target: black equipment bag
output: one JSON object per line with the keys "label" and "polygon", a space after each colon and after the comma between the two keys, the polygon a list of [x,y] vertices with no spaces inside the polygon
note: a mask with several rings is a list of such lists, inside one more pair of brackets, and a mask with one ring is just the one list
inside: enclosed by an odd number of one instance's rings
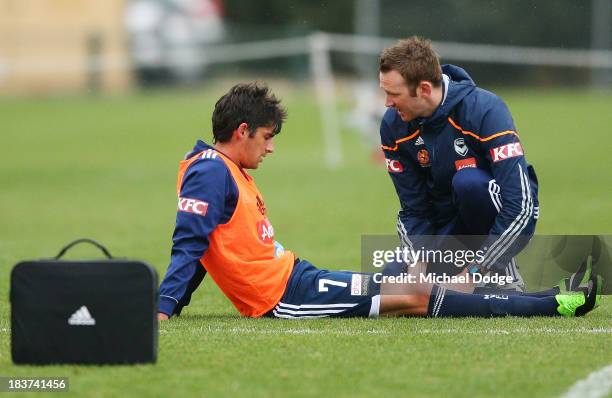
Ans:
{"label": "black equipment bag", "polygon": [[[115,364],[152,363],[156,362],[158,333],[157,325],[157,272],[144,262],[117,259],[112,257],[106,248],[89,239],[79,239],[66,246],[55,258],[22,262],[14,267],[11,274],[11,337],[13,362],[17,364]],[[75,261],[60,260],[67,250],[80,242],[88,242],[100,248],[108,259]]]}

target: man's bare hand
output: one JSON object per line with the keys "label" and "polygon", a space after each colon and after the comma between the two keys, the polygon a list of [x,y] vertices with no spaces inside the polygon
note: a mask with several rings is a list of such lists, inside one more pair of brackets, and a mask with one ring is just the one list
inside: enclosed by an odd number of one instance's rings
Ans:
{"label": "man's bare hand", "polygon": [[158,313],[158,317],[157,317],[159,321],[168,320],[169,318],[167,314],[163,313],[159,312],[161,313]]}

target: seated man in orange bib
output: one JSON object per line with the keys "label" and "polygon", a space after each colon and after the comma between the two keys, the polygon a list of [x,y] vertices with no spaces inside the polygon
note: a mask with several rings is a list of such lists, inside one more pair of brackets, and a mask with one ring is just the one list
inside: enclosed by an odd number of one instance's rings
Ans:
{"label": "seated man in orange bib", "polygon": [[274,152],[274,137],[280,132],[286,113],[279,101],[266,86],[254,84],[238,84],[217,101],[212,117],[214,146],[198,141],[193,149],[180,164],[177,183],[178,205],[171,260],[165,277],[161,285],[158,318],[162,320],[180,314],[207,272],[240,313],[249,317],[305,318],[322,317],[376,317],[380,315],[443,316],[533,316],[582,315],[595,307],[599,280],[592,275],[591,288],[562,294],[557,291],[545,296],[514,295],[510,296],[459,293],[438,285],[425,283],[408,285],[403,290],[377,283],[371,274],[354,272],[321,270],[284,249],[275,239],[275,232],[267,216],[264,200],[247,169],[256,169],[266,156]]}

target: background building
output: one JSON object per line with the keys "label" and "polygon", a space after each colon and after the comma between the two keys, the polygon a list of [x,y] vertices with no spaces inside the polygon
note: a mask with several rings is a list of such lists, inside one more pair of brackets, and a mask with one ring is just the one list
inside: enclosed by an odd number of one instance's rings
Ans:
{"label": "background building", "polygon": [[123,20],[125,0],[0,0],[0,93],[36,94],[96,90],[111,92],[125,91],[131,84],[127,38]]}

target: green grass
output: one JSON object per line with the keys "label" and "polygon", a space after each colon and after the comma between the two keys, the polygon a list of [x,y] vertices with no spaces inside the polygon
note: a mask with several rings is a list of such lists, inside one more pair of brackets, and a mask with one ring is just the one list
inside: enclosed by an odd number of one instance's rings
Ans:
{"label": "green grass", "polygon": [[[162,277],[168,262],[176,203],[174,188],[178,161],[199,137],[209,138],[211,109],[224,88],[217,87],[204,91],[149,92],[120,98],[72,98],[41,100],[0,100],[0,265],[0,376],[69,376],[72,395],[85,396],[373,396],[556,396],[585,375],[612,362],[612,302],[606,300],[601,308],[581,319],[411,319],[287,321],[242,319],[210,280],[205,281],[182,316],[160,325],[159,362],[154,366],[112,367],[16,367],[11,364],[8,291],[10,269],[17,261],[54,255],[64,243],[82,235],[100,240],[116,255],[141,259],[155,266]],[[289,120],[276,140],[276,152],[254,174],[265,199],[279,242],[320,267],[359,270],[361,234],[394,234],[398,202],[385,170],[369,162],[369,151],[355,134],[343,132],[344,167],[332,171],[325,169],[316,106],[308,92],[282,86],[277,90],[289,109]],[[612,171],[609,160],[612,95],[577,92],[500,91],[511,108],[530,162],[536,167],[540,181],[541,217],[537,233],[606,234],[612,224]],[[94,257],[94,249],[76,248],[73,257]]]}

